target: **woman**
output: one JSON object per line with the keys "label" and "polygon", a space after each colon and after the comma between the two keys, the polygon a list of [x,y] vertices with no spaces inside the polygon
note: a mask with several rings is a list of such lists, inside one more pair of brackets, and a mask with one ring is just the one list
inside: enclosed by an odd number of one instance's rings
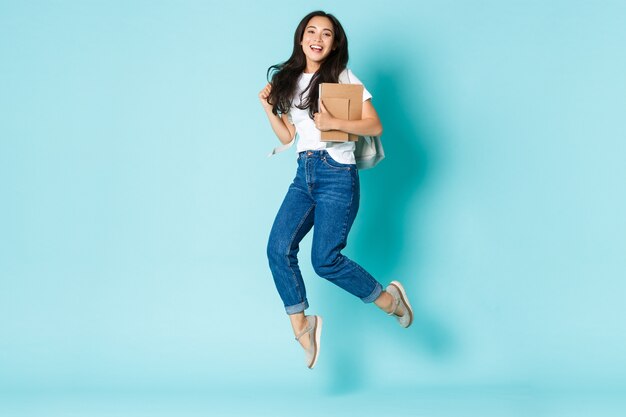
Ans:
{"label": "woman", "polygon": [[360,193],[358,172],[355,165],[354,142],[331,143],[320,141],[320,131],[339,130],[358,135],[379,136],[382,132],[382,126],[371,100],[371,94],[364,88],[362,119],[349,121],[333,118],[319,103],[319,84],[323,82],[336,83],[342,80],[362,84],[346,67],[348,60],[348,42],[342,26],[334,16],[317,10],[304,17],[295,31],[293,53],[287,61],[269,68],[267,77],[272,79],[258,95],[274,132],[285,148],[292,145],[298,133],[298,167],[296,175],[278,212],[270,234],[267,251],[270,266],[276,286],[292,325],[295,336],[305,351],[305,362],[309,368],[314,368],[319,354],[322,320],[321,316],[307,316],[303,313],[309,306],[297,256],[300,240],[315,226],[312,245],[312,263],[316,273],[359,298],[366,303],[373,303],[385,312],[396,317],[401,326],[409,328],[413,319],[413,312],[403,287],[398,281],[391,282],[386,289],[358,264],[340,253],[346,245],[347,237],[358,210]]}

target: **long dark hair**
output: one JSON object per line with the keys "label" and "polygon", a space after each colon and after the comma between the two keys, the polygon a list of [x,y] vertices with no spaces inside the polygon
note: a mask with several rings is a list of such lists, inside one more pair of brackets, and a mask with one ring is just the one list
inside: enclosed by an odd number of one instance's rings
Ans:
{"label": "long dark hair", "polygon": [[300,103],[297,107],[301,109],[308,109],[310,117],[313,118],[313,114],[318,112],[319,84],[323,82],[337,83],[340,74],[346,68],[348,60],[348,40],[343,28],[338,20],[331,14],[320,11],[314,11],[305,16],[298,25],[294,34],[294,43],[292,55],[287,61],[269,67],[267,77],[272,86],[271,92],[268,98],[268,103],[273,103],[272,111],[275,115],[288,113],[291,106],[297,86],[298,79],[306,67],[306,57],[302,49],[301,43],[307,23],[314,17],[318,16],[327,17],[332,22],[334,33],[333,49],[322,63],[319,69],[313,76],[308,86],[302,93],[300,97]]}

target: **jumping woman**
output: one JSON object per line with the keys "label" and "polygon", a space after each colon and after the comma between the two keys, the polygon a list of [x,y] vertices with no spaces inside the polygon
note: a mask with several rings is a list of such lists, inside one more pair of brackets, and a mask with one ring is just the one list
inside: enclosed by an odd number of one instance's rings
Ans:
{"label": "jumping woman", "polygon": [[320,131],[337,130],[357,135],[378,136],[382,133],[382,125],[371,100],[371,94],[364,88],[362,120],[342,120],[332,117],[319,102],[319,84],[344,82],[362,84],[347,67],[348,59],[348,40],[340,23],[333,15],[317,10],[304,17],[296,28],[292,55],[286,62],[268,68],[268,83],[258,95],[274,132],[285,148],[293,144],[297,133],[297,171],[274,221],[267,248],[267,255],[275,284],[291,323],[296,339],[305,350],[305,361],[308,368],[314,368],[319,355],[322,326],[322,317],[303,313],[309,307],[304,283],[298,264],[299,243],[314,226],[311,260],[316,273],[367,303],[373,303],[388,314],[394,316],[402,327],[409,327],[413,320],[413,312],[402,284],[394,280],[385,288],[362,267],[341,253],[346,246],[348,234],[358,212],[360,193],[359,176],[354,157],[355,142],[322,142]]}

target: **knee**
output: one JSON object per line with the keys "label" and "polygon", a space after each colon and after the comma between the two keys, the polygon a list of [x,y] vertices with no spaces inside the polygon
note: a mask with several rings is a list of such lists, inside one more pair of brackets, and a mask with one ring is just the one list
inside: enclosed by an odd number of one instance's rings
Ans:
{"label": "knee", "polygon": [[266,251],[267,257],[270,265],[279,263],[285,260],[287,250],[287,246],[274,236],[270,236],[267,246]]}
{"label": "knee", "polygon": [[314,262],[313,266],[315,273],[319,276],[323,278],[326,278],[331,275],[332,269],[328,265],[320,264],[315,264]]}
{"label": "knee", "polygon": [[336,270],[337,264],[339,260],[338,258],[333,259],[332,257],[328,256],[322,256],[313,254],[312,259],[312,265],[314,270],[317,275],[323,278],[327,278],[332,276]]}

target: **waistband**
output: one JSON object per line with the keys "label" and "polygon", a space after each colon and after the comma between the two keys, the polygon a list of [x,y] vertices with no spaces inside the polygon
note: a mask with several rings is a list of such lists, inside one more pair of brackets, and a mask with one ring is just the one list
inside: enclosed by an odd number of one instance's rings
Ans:
{"label": "waistband", "polygon": [[298,153],[298,158],[319,158],[328,155],[328,152],[325,150],[306,150],[308,151],[303,151]]}

